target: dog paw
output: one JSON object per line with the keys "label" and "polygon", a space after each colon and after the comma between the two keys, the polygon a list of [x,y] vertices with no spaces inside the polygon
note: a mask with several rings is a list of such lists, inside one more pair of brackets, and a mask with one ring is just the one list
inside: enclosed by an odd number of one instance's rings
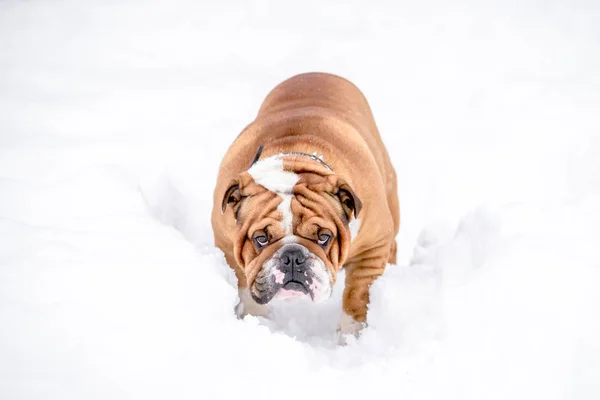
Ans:
{"label": "dog paw", "polygon": [[339,344],[343,345],[347,344],[349,338],[358,338],[361,332],[367,324],[356,321],[353,317],[343,312],[338,324],[337,331],[339,338]]}

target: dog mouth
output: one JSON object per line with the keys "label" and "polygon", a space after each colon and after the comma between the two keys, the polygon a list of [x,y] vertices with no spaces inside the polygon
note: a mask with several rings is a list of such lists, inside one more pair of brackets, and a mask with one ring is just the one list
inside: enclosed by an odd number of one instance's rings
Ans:
{"label": "dog mouth", "polygon": [[310,290],[306,286],[306,285],[299,281],[295,280],[289,280],[289,281],[285,283],[282,287],[282,289],[301,292],[305,294],[310,294]]}
{"label": "dog mouth", "polygon": [[315,295],[313,291],[307,283],[292,279],[290,279],[276,289],[276,292],[274,296],[275,299],[308,299],[314,301]]}
{"label": "dog mouth", "polygon": [[252,292],[251,292],[254,299],[258,304],[267,304],[272,298],[283,299],[289,299],[308,298],[314,301],[314,294],[308,285],[300,281],[291,279],[281,284],[276,283],[274,279],[270,280],[271,285],[258,284],[254,283],[253,287],[256,291],[256,295]]}

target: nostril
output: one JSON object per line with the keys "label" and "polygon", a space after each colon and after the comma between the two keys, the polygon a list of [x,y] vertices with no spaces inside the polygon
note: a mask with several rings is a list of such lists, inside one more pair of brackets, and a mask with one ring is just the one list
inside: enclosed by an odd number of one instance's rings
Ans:
{"label": "nostril", "polygon": [[306,256],[301,249],[294,248],[286,250],[281,256],[280,261],[281,267],[285,269],[287,273],[295,273],[297,267],[302,267],[301,270],[304,271],[305,265],[306,260],[307,260]]}

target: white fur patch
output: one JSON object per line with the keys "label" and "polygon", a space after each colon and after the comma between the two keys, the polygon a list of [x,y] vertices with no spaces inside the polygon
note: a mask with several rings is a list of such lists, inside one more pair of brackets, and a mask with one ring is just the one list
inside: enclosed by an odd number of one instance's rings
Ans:
{"label": "white fur patch", "polygon": [[276,268],[272,269],[273,276],[275,277],[275,282],[281,285],[284,283],[285,275],[283,272]]}
{"label": "white fur patch", "polygon": [[311,285],[311,289],[313,293],[313,302],[318,303],[323,302],[331,297],[332,290],[331,281],[331,274],[327,269],[324,262],[320,258],[310,254],[310,258],[314,258],[313,265],[311,269],[315,273],[315,278]]}
{"label": "white fur patch", "polygon": [[357,218],[356,218],[349,222],[349,228],[351,236],[351,241],[352,241],[357,237],[361,224],[361,220]]}
{"label": "white fur patch", "polygon": [[293,214],[291,208],[291,202],[293,195],[289,194],[279,194],[283,201],[278,205],[277,209],[282,215],[281,225],[285,231],[286,236],[291,236],[293,233]]}
{"label": "white fur patch", "polygon": [[253,177],[255,182],[260,185],[273,192],[290,194],[292,193],[292,189],[300,177],[295,173],[283,170],[283,159],[279,154],[256,162],[247,172]]}
{"label": "white fur patch", "polygon": [[296,243],[298,242],[298,238],[295,236],[291,235],[287,235],[281,239],[283,244]]}

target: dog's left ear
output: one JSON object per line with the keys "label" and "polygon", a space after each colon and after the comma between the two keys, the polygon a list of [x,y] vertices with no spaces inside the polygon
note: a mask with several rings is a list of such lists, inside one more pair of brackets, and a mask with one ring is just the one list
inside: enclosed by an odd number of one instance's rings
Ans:
{"label": "dog's left ear", "polygon": [[224,194],[222,201],[222,215],[225,211],[228,206],[235,207],[241,199],[240,186],[239,180],[235,179],[230,182],[227,189]]}
{"label": "dog's left ear", "polygon": [[355,218],[357,217],[362,209],[362,203],[351,187],[344,181],[340,180],[338,184],[336,196],[337,196],[341,204],[348,221],[353,213]]}

